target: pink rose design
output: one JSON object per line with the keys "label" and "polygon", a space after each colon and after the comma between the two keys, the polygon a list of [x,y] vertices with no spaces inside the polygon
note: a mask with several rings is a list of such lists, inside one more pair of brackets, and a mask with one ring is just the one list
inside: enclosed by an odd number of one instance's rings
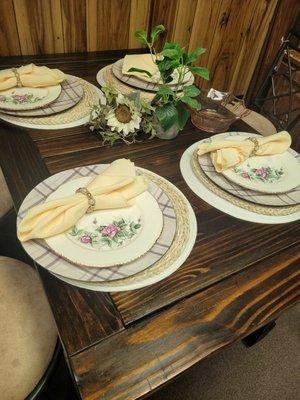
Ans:
{"label": "pink rose design", "polygon": [[27,99],[27,95],[14,95],[13,98],[14,96],[14,100],[18,101],[20,103],[25,102]]}
{"label": "pink rose design", "polygon": [[113,224],[110,224],[103,228],[101,232],[104,236],[107,236],[111,238],[115,236],[120,230],[121,229],[117,226]]}
{"label": "pink rose design", "polygon": [[92,241],[90,236],[86,234],[84,235],[80,238],[80,242],[84,244],[90,244]]}
{"label": "pink rose design", "polygon": [[261,167],[263,168],[260,168],[255,171],[255,175],[260,176],[263,178],[266,178],[268,176],[268,172],[265,168]]}

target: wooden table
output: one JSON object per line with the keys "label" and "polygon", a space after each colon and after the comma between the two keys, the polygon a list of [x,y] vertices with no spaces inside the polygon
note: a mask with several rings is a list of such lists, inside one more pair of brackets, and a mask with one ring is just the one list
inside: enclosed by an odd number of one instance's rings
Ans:
{"label": "wooden table", "polygon": [[[29,191],[37,184],[51,174],[73,167],[97,163],[109,163],[118,157],[128,157],[138,165],[161,175],[171,181],[187,196],[196,214],[198,226],[197,240],[193,250],[186,262],[172,275],[161,282],[143,289],[109,294],[80,289],[66,284],[56,278],[40,267],[38,269],[54,314],[64,351],[82,398],[87,400],[104,399],[136,399],[149,393],[210,354],[245,336],[274,319],[284,310],[299,300],[299,254],[300,222],[276,225],[256,224],[233,218],[215,209],[197,197],[186,185],[180,173],[179,164],[180,157],[186,148],[207,135],[189,126],[175,140],[165,141],[157,139],[128,146],[121,144],[111,148],[101,148],[99,140],[84,127],[61,130],[43,130],[21,129],[1,123],[0,128],[0,159],[2,168],[17,210]],[[1,59],[2,68],[32,61],[58,68],[94,83],[96,72],[103,66],[122,56],[122,51],[100,54],[53,56]],[[240,121],[233,130],[254,131]],[[300,135],[294,141],[294,148],[300,150]]]}

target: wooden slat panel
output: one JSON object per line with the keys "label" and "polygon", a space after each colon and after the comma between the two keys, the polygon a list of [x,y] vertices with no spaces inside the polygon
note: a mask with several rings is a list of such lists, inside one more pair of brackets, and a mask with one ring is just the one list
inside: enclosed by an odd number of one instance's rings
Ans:
{"label": "wooden slat panel", "polygon": [[[201,82],[203,87],[208,87],[212,86],[220,90],[231,91],[237,94],[245,94],[256,64],[263,41],[268,31],[268,27],[277,3],[277,1],[257,0],[250,0],[241,2],[237,0],[230,1],[226,0],[219,3],[220,7],[218,11],[218,16],[214,15],[213,20],[215,23],[213,31],[213,36],[209,35],[208,42],[203,45],[208,48],[207,56],[201,59],[201,64],[207,60],[207,67],[210,69],[211,81],[207,83]],[[212,11],[216,14],[215,2],[212,2]],[[200,5],[203,13],[204,7],[205,2]],[[198,3],[198,12],[200,12],[200,7]],[[199,40],[201,40],[201,35],[199,35]]]}
{"label": "wooden slat panel", "polygon": [[59,53],[64,51],[62,24],[60,0],[54,0],[50,1],[46,0],[14,0],[14,5],[20,43],[21,51],[23,55],[32,54]]}
{"label": "wooden slat panel", "polygon": [[294,254],[288,249],[250,269],[248,273],[239,273],[184,301],[115,335],[71,359],[73,369],[84,400],[104,399],[108,400],[119,399],[138,399],[162,385],[212,353],[245,336],[278,316],[283,310],[299,301],[299,246],[294,248]]}
{"label": "wooden slat panel", "polygon": [[13,0],[2,0],[0,3],[0,56],[20,55],[20,47],[16,21],[14,9]]}
{"label": "wooden slat panel", "polygon": [[130,22],[130,0],[103,0],[99,1],[95,0],[87,0],[87,16],[88,38],[88,51],[116,49],[124,49],[128,47],[128,29]]}
{"label": "wooden slat panel", "polygon": [[168,0],[153,0],[152,7],[152,11],[151,18],[149,26],[149,32],[155,25],[162,24],[166,27],[166,33],[157,41],[156,50],[160,51],[165,41],[172,41],[173,33],[175,25],[175,17],[177,12],[178,0],[172,0],[171,2]]}
{"label": "wooden slat panel", "polygon": [[231,79],[229,90],[238,95],[241,94],[246,94],[249,85],[262,47],[270,25],[277,2],[276,0],[270,2],[266,0],[264,1],[258,0],[253,6],[251,15],[245,28],[245,33],[244,40],[241,51],[238,53],[236,67]]}
{"label": "wooden slat panel", "polygon": [[131,0],[130,17],[129,35],[128,46],[129,49],[141,48],[142,46],[139,41],[135,38],[134,34],[136,30],[142,30],[148,31],[150,12],[150,8],[151,0]]}
{"label": "wooden slat panel", "polygon": [[[193,24],[189,46],[189,50],[190,52],[194,50],[198,47],[203,47],[207,49],[198,62],[198,65],[208,67],[210,67],[209,62],[209,58],[211,51],[211,47],[214,39],[214,35],[219,17],[222,0],[198,0],[197,6],[195,12],[194,24]],[[213,86],[211,79],[209,83],[201,79],[196,78],[196,83],[202,87],[207,88]],[[211,76],[211,70],[210,73]]]}
{"label": "wooden slat panel", "polygon": [[299,18],[298,28],[300,25],[300,4],[299,0],[282,0],[278,2],[277,9],[273,18],[274,22],[271,28],[268,36],[263,47],[259,62],[258,61],[257,66],[251,87],[249,87],[246,100],[251,101],[256,94],[257,90],[264,80],[269,69],[281,45],[282,36],[286,38],[288,33],[294,25],[298,14]]}
{"label": "wooden slat panel", "polygon": [[87,50],[87,43],[86,20],[86,5],[84,0],[61,0],[62,21],[63,25],[63,35],[65,52],[83,52]]}
{"label": "wooden slat panel", "polygon": [[[197,78],[196,83],[204,88],[213,87],[223,90],[230,90],[237,94],[245,94],[249,85],[271,22],[273,18],[278,0],[207,0],[60,0],[3,0],[0,6],[5,10],[2,14],[7,16],[0,32],[4,38],[4,44],[0,45],[0,54],[33,54],[88,51],[111,50],[142,47],[133,35],[136,29],[145,29],[150,31],[153,26],[161,23],[166,26],[167,32],[158,42],[156,49],[160,50],[165,41],[177,41],[191,50],[198,46],[207,47],[207,53],[202,56],[199,65],[209,67],[211,74],[211,81],[207,82]],[[295,0],[285,0],[288,18],[292,10],[296,11]],[[16,23],[14,19],[13,3],[15,8]]]}
{"label": "wooden slat panel", "polygon": [[[174,23],[175,24],[172,36],[172,41],[177,42],[182,46],[186,47],[188,50],[191,35],[195,17],[195,13],[197,4],[197,0],[178,0],[177,4],[177,8],[176,15]],[[195,20],[195,24],[197,23]]]}

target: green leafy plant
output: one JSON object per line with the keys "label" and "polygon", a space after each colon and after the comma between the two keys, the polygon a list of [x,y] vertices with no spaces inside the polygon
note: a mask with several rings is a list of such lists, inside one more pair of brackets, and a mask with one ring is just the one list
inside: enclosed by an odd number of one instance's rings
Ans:
{"label": "green leafy plant", "polygon": [[[157,53],[154,45],[159,37],[165,30],[164,25],[159,25],[153,28],[149,38],[148,37],[146,31],[140,30],[136,31],[135,36],[140,42],[148,46],[153,61],[157,66],[159,73],[158,81],[159,89],[151,104],[155,107],[154,113],[161,126],[165,131],[176,125],[181,131],[188,121],[190,114],[189,108],[199,109],[201,106],[196,97],[200,94],[200,90],[194,85],[184,85],[187,75],[191,73],[204,79],[209,81],[209,72],[207,68],[196,66],[194,64],[201,55],[205,53],[206,49],[199,47],[189,54],[177,43],[166,42],[161,53]],[[132,67],[127,72],[138,72],[146,74],[149,78],[153,75],[147,70]],[[176,74],[176,84],[171,87],[168,84],[173,81]]]}

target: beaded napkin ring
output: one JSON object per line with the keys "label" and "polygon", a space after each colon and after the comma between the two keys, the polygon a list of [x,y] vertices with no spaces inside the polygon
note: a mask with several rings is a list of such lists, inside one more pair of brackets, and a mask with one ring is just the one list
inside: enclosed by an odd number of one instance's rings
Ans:
{"label": "beaded napkin ring", "polygon": [[21,81],[20,76],[18,72],[17,68],[12,68],[12,72],[13,72],[16,78],[17,83],[17,87],[21,87],[23,86]]}
{"label": "beaded napkin ring", "polygon": [[259,143],[257,139],[253,137],[250,137],[245,140],[249,140],[253,143],[254,147],[250,155],[250,157],[253,156],[255,156],[259,148]]}
{"label": "beaded napkin ring", "polygon": [[82,188],[78,188],[75,193],[80,193],[86,196],[88,200],[89,207],[87,208],[86,213],[90,213],[94,211],[96,202],[95,201],[94,197],[92,195],[88,190],[87,188],[83,187]]}

